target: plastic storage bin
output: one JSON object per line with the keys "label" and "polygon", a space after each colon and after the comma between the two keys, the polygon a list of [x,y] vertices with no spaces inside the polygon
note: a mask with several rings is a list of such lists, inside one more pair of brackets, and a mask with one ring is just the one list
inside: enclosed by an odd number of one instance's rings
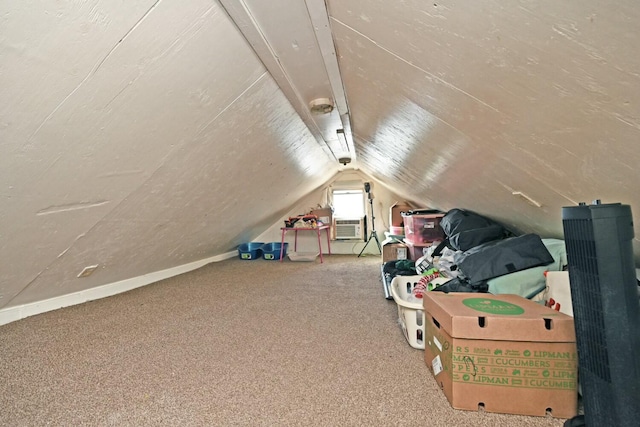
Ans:
{"label": "plastic storage bin", "polygon": [[238,250],[239,258],[243,260],[252,260],[260,258],[262,254],[262,246],[265,244],[261,242],[251,242],[247,243],[243,243],[239,245]]}
{"label": "plastic storage bin", "polygon": [[407,253],[408,259],[415,261],[427,254],[426,253],[427,249],[433,245],[431,244],[421,245],[417,245],[410,243],[405,237],[404,242],[407,247]]}
{"label": "plastic storage bin", "polygon": [[390,226],[389,228],[389,232],[391,235],[400,236],[404,236],[405,231],[403,226]]}
{"label": "plastic storage bin", "polygon": [[409,214],[403,213],[405,240],[409,243],[416,245],[422,245],[429,244],[435,241],[444,239],[445,235],[443,230],[440,225],[440,222],[444,215],[445,214]]}
{"label": "plastic storage bin", "polygon": [[[390,288],[392,296],[397,305],[398,311],[399,322],[405,337],[411,347],[424,350],[424,333],[425,318],[422,298],[415,297],[412,293],[413,289],[423,276],[415,275],[413,276],[397,276],[392,279]],[[439,277],[430,282],[440,284],[446,282],[451,279]]]}
{"label": "plastic storage bin", "polygon": [[308,262],[315,261],[315,260],[319,254],[318,252],[291,252],[288,256],[291,261],[299,261]]}
{"label": "plastic storage bin", "polygon": [[[263,245],[261,249],[263,254],[263,258],[266,260],[280,260],[281,251],[282,243],[280,242],[270,242],[272,243],[267,243]],[[288,242],[284,242],[284,248],[282,253],[283,259],[287,254]]]}

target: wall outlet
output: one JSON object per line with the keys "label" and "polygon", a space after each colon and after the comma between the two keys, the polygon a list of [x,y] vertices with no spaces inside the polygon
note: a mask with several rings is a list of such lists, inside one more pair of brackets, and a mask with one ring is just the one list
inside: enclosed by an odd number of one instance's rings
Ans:
{"label": "wall outlet", "polygon": [[90,276],[98,267],[100,265],[93,265],[85,267],[77,276],[79,278],[86,277]]}

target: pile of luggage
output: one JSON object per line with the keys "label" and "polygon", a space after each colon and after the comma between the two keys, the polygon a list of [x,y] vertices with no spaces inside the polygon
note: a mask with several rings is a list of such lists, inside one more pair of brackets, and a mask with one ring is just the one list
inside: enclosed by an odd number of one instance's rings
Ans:
{"label": "pile of luggage", "polygon": [[[416,297],[420,297],[422,291],[429,290],[447,292],[487,292],[495,294],[516,294],[530,299],[545,289],[545,271],[562,271],[566,265],[566,252],[563,240],[553,239],[542,239],[538,234],[529,234],[517,235],[498,222],[473,212],[456,208],[447,212],[440,222],[446,237],[443,241],[428,248],[426,255],[416,261],[414,266],[416,274],[422,274],[425,279],[421,285],[416,287]],[[430,277],[445,277],[450,279],[444,283],[440,280],[430,286]]]}

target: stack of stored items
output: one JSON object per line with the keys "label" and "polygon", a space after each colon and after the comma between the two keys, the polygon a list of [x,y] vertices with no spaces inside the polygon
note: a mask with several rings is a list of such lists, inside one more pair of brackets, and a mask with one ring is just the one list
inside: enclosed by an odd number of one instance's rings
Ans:
{"label": "stack of stored items", "polygon": [[285,226],[287,228],[316,228],[323,225],[332,225],[333,210],[329,207],[327,208],[316,208],[305,214],[290,217],[284,220]]}
{"label": "stack of stored items", "polygon": [[[402,292],[390,282],[390,294],[399,306],[416,309],[406,302],[418,302],[415,298],[421,298],[424,292],[437,291],[446,293],[457,292],[489,293],[497,295],[502,294],[514,294],[527,299],[531,299],[542,293],[546,288],[545,273],[551,271],[562,271],[567,262],[564,241],[556,239],[541,239],[538,235],[530,234],[515,236],[501,225],[489,219],[470,212],[454,209],[439,219],[439,223],[446,237],[440,242],[435,242],[430,246],[425,246],[425,255],[416,260],[413,266],[418,276],[399,278],[397,282],[403,284]],[[403,325],[403,331],[407,337],[407,328]],[[399,307],[399,316],[404,316],[402,311]],[[403,324],[402,317],[399,324]]]}
{"label": "stack of stored items", "polygon": [[390,288],[392,279],[397,275],[414,275],[413,261],[407,262],[409,258],[407,245],[403,242],[404,236],[404,227],[403,223],[402,212],[413,209],[413,206],[407,202],[397,202],[389,208],[389,231],[385,231],[385,240],[381,241],[382,250],[381,254],[382,260],[381,270],[383,291],[386,299],[393,299]]}
{"label": "stack of stored items", "polygon": [[545,271],[561,271],[566,264],[566,253],[564,241],[556,239],[543,239],[535,234],[516,235],[495,221],[472,212],[459,209],[452,209],[443,216],[439,223],[446,237],[440,244],[425,248],[426,255],[415,263],[417,268],[423,263],[435,265],[442,275],[453,279],[437,290],[448,292],[489,292],[495,294],[513,293],[531,299],[545,288]]}
{"label": "stack of stored items", "polygon": [[284,221],[286,228],[318,228],[318,217],[315,215],[307,214],[305,215],[301,215],[293,217],[289,217],[288,219]]}
{"label": "stack of stored items", "polygon": [[391,206],[389,214],[389,231],[385,233],[386,238],[382,243],[382,281],[386,299],[393,299],[390,291],[391,281],[395,276],[385,272],[385,267],[389,263],[396,260],[415,260],[422,256],[422,252],[432,241],[433,236],[442,241],[443,235],[442,230],[437,223],[443,214],[438,211],[430,209],[417,210],[413,205],[407,202],[398,202]]}
{"label": "stack of stored items", "polygon": [[430,209],[422,210],[410,210],[402,213],[405,235],[404,240],[408,249],[410,259],[416,260],[424,255],[426,248],[437,242],[444,240],[445,236],[444,231],[440,225],[440,222],[444,216],[442,212]]}
{"label": "stack of stored items", "polygon": [[415,275],[397,275],[391,280],[390,292],[398,307],[398,322],[409,346],[423,350],[426,364],[454,408],[502,413],[570,418],[577,413],[578,405],[577,355],[573,319],[546,304],[535,302],[532,298],[543,299],[546,272],[560,271],[567,265],[564,241],[556,239],[542,239],[536,234],[515,235],[497,222],[462,209],[455,209],[443,214],[431,212],[404,213],[405,239],[410,257],[414,257]]}
{"label": "stack of stored items", "polygon": [[401,259],[409,259],[407,247],[403,240],[404,238],[404,226],[402,212],[403,212],[413,209],[413,206],[406,202],[398,202],[390,207],[389,214],[389,231],[385,233],[386,238],[382,243],[382,261],[383,263],[394,260]]}

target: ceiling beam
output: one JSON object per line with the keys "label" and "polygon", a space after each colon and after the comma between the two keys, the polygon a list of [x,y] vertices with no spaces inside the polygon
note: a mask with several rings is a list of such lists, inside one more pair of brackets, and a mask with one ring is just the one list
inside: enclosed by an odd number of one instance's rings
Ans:
{"label": "ceiling beam", "polygon": [[[270,39],[263,27],[272,16],[266,14],[264,8],[252,7],[252,0],[220,0],[223,8],[247,41],[319,144],[330,158],[336,161],[346,155],[354,159],[355,155],[350,123],[348,107],[339,68],[326,6],[323,0],[309,0],[305,2],[307,15],[298,16],[301,12],[292,8],[286,9],[284,13],[290,14],[289,19],[297,19],[297,24],[309,22],[309,31],[304,34],[295,34],[291,36],[306,38],[304,59],[319,58],[309,63],[304,62],[304,69],[299,62],[292,65],[291,47],[286,41]],[[330,93],[334,111],[322,115],[311,111],[311,99],[304,95],[304,83],[309,81],[308,75],[318,76],[317,70],[323,70],[327,77],[326,96]],[[347,138],[347,154],[341,147],[336,134],[337,129],[343,129]],[[276,2],[271,10],[283,10],[284,4],[280,5]],[[324,82],[312,81],[313,85],[322,86],[326,80],[315,77]],[[278,53],[288,53],[281,58]],[[281,31],[289,31],[286,27]],[[304,8],[299,8],[304,13]]]}

